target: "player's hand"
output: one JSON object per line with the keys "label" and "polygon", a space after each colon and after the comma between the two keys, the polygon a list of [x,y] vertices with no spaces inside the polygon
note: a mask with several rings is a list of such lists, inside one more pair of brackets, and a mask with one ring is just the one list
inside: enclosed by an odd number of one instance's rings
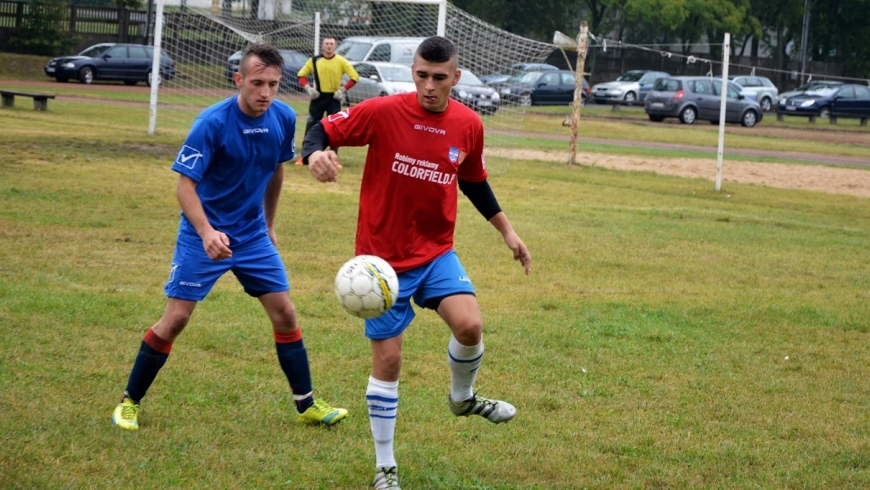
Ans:
{"label": "player's hand", "polygon": [[343,101],[346,90],[344,87],[340,87],[339,90],[334,93],[333,98],[339,101]]}
{"label": "player's hand", "polygon": [[310,172],[319,182],[333,182],[337,181],[338,165],[339,163],[337,154],[330,149],[329,151],[316,151],[309,155],[308,159]]}
{"label": "player's hand", "polygon": [[228,236],[225,234],[213,229],[202,236],[203,245],[204,249],[211,259],[217,261],[232,257],[232,252],[229,247],[230,243]]}
{"label": "player's hand", "polygon": [[319,97],[320,93],[311,85],[306,85],[306,89],[311,99],[315,99]]}
{"label": "player's hand", "polygon": [[512,231],[505,235],[504,238],[506,244],[513,252],[514,259],[520,261],[527,275],[531,274],[531,255],[528,249],[524,243],[515,232]]}

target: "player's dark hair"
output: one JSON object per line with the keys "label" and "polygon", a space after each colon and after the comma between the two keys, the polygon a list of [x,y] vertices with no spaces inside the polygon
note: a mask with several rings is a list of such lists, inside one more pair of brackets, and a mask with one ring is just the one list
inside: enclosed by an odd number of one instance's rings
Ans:
{"label": "player's dark hair", "polygon": [[449,61],[457,56],[457,50],[454,44],[449,40],[440,36],[434,36],[426,39],[418,46],[416,54],[426,61],[433,63],[443,63]]}
{"label": "player's dark hair", "polygon": [[279,49],[271,45],[262,43],[256,43],[249,46],[244,50],[239,69],[243,76],[247,71],[247,63],[250,58],[255,56],[261,60],[266,67],[275,67],[282,73],[284,61]]}

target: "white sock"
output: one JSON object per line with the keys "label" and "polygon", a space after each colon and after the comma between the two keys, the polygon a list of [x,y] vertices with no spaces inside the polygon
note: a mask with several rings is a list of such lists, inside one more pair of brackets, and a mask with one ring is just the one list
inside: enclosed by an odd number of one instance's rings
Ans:
{"label": "white sock", "polygon": [[375,445],[376,467],[389,467],[396,466],[393,448],[393,444],[398,406],[398,381],[390,382],[378,380],[370,376],[366,394],[371,430]]}
{"label": "white sock", "polygon": [[468,399],[473,396],[473,385],[482,360],[484,350],[483,341],[473,346],[464,346],[457,341],[452,335],[448,347],[448,361],[451,373],[451,392],[450,396],[453,401],[460,402]]}

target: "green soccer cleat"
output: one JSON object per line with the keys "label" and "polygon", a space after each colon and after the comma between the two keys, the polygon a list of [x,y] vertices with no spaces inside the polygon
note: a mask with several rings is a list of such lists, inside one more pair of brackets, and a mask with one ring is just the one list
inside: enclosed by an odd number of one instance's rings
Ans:
{"label": "green soccer cleat", "polygon": [[450,410],[457,416],[479,415],[494,423],[502,423],[511,420],[516,414],[516,408],[512,405],[506,402],[499,400],[488,399],[474,394],[470,399],[457,403],[448,397]]}
{"label": "green soccer cleat", "polygon": [[401,490],[399,486],[398,479],[397,469],[396,465],[391,467],[378,467],[373,483],[373,490]]}
{"label": "green soccer cleat", "polygon": [[121,428],[128,430],[138,430],[139,426],[137,417],[140,406],[132,401],[131,399],[125,396],[120,404],[118,404],[113,413],[112,418],[113,424]]}
{"label": "green soccer cleat", "polygon": [[315,424],[334,425],[348,416],[348,410],[341,408],[333,408],[326,403],[320,400],[315,400],[313,404],[304,412],[297,415],[298,422],[308,424]]}

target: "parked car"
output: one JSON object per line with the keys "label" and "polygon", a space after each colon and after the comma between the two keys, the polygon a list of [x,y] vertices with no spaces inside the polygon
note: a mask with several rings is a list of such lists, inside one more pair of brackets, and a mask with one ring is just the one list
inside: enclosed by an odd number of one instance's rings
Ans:
{"label": "parked car", "polygon": [[767,77],[753,76],[747,76],[739,76],[729,77],[733,82],[738,84],[744,89],[741,93],[747,97],[751,97],[758,102],[764,112],[768,112],[775,109],[775,105],[778,100],[778,89]]}
{"label": "parked car", "polygon": [[456,100],[482,114],[493,114],[497,111],[500,100],[500,95],[494,88],[486,85],[473,73],[469,70],[465,69],[461,69],[461,76],[459,82],[452,88],[451,97]]}
{"label": "parked car", "polygon": [[343,40],[336,50],[336,54],[341,55],[351,62],[359,61],[374,62],[386,62],[404,64],[410,66],[413,62],[417,47],[425,39],[421,37],[387,37],[353,36]]}
{"label": "parked car", "polygon": [[[310,57],[298,51],[287,49],[280,49],[284,64],[280,86],[281,90],[302,92],[303,90],[298,80],[297,74]],[[234,52],[228,59],[225,75],[229,82],[233,82],[233,76],[239,69],[239,65],[243,54],[242,50]],[[313,82],[313,76],[308,76],[309,82]]]}
{"label": "parked car", "polygon": [[805,116],[855,118],[870,118],[870,89],[867,85],[849,84],[843,84],[836,88],[816,90],[809,91],[781,100],[777,110],[780,114]]}
{"label": "parked car", "polygon": [[[576,81],[574,72],[566,70],[558,70],[554,71],[534,71],[517,74],[505,83],[494,86],[500,95],[502,104],[509,103],[522,106],[537,105],[554,105],[569,104],[573,102]],[[584,77],[581,103],[584,104],[588,97],[589,85]]]}
{"label": "parked car", "polygon": [[558,67],[544,63],[514,63],[500,69],[496,72],[491,74],[479,77],[481,81],[488,85],[498,84],[507,82],[511,77],[523,72],[536,71],[551,71],[558,70]]}
{"label": "parked car", "polygon": [[[692,124],[698,119],[719,123],[722,88],[722,81],[706,77],[684,77],[659,78],[645,99],[644,106],[650,120],[658,123],[669,117],[679,118],[683,124]],[[747,127],[752,127],[762,120],[763,112],[758,103],[740,94],[741,86],[729,81],[726,96],[726,122],[739,123]]]}
{"label": "parked car", "polygon": [[[91,46],[75,56],[58,57],[50,60],[44,67],[44,71],[47,76],[54,78],[59,82],[66,82],[72,79],[77,79],[82,83],[89,84],[96,80],[105,80],[122,81],[127,85],[134,85],[143,80],[150,86],[154,55],[152,46],[133,44],[104,43]],[[161,57],[158,84],[165,80],[170,80],[176,75],[175,62],[163,51]]]}
{"label": "parked car", "polygon": [[655,71],[643,70],[631,70],[619,76],[615,81],[597,84],[592,87],[591,91],[591,95],[595,102],[600,104],[618,102],[633,103],[639,101],[643,101],[647,94],[653,87],[656,80],[662,78],[671,76],[667,73]]}
{"label": "parked car", "polygon": [[415,92],[416,88],[409,65],[380,62],[358,62],[353,65],[359,75],[359,80],[345,95],[345,105],[354,104],[370,98],[408,92]]}
{"label": "parked car", "polygon": [[777,105],[783,100],[808,91],[815,91],[838,88],[844,84],[844,82],[823,80],[818,80],[814,81],[810,81],[802,85],[791,91],[784,92],[779,94]]}

